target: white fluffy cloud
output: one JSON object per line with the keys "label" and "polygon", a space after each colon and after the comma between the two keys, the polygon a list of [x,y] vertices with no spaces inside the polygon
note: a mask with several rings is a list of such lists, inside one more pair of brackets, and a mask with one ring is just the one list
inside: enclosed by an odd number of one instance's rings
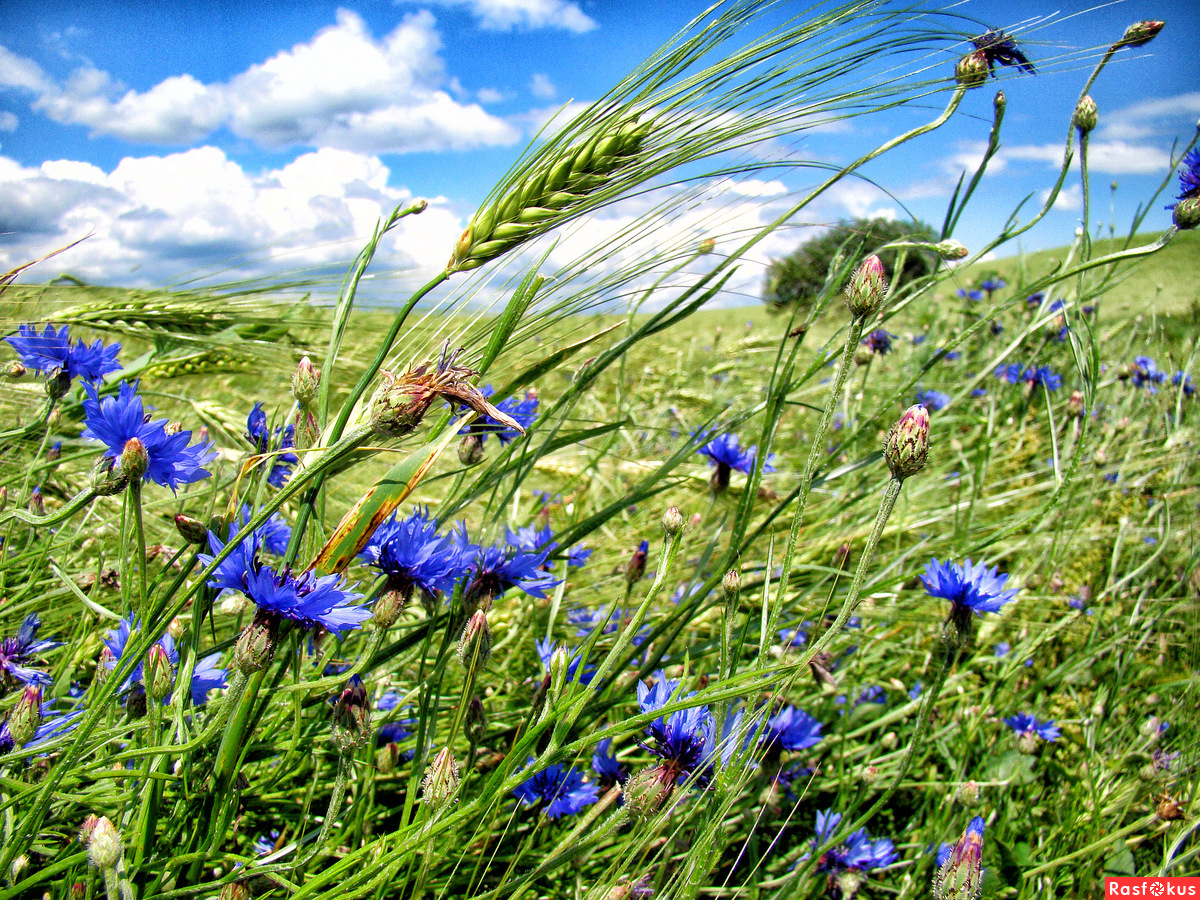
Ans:
{"label": "white fluffy cloud", "polygon": [[188,74],[171,76],[144,92],[123,89],[109,74],[88,66],[77,70],[61,85],[46,75],[37,64],[0,47],[0,85],[35,94],[32,106],[60,123],[86,125],[94,135],[110,135],[137,142],[181,144],[197,143],[222,126],[264,147],[304,146],[337,148],[367,153],[429,151],[512,144],[521,137],[518,128],[486,112],[479,104],[458,102],[442,87],[449,84],[439,52],[442,44],[432,15],[426,11],[414,12],[383,38],[375,38],[359,15],[340,9],[336,23],[318,32],[310,41],[280,52],[223,83],[204,84]]}
{"label": "white fluffy cloud", "polygon": [[1169,135],[1180,129],[1174,126],[1182,126],[1195,121],[1200,115],[1200,91],[1164,98],[1153,98],[1113,111],[1100,110],[1100,123],[1095,136],[1103,140],[1116,141],[1134,141],[1165,133]]}
{"label": "white fluffy cloud", "polygon": [[576,33],[587,32],[597,27],[596,22],[584,13],[576,3],[565,0],[418,0],[423,3],[431,2],[441,5],[467,7],[478,20],[483,29],[497,31],[528,30],[547,28],[564,30]]}
{"label": "white fluffy cloud", "polygon": [[[318,268],[341,271],[372,232],[378,219],[411,198],[407,190],[388,186],[389,170],[374,156],[327,148],[301,155],[283,167],[261,173],[247,173],[219,149],[207,146],[173,154],[123,159],[110,173],[88,163],[68,160],[50,161],[32,169],[0,156],[0,268],[7,270],[90,232],[94,236],[58,259],[56,265],[91,282],[120,284],[169,282],[192,270],[216,271],[222,264],[235,265],[238,278]],[[463,223],[443,200],[434,200],[423,214],[406,218],[380,249],[380,266],[433,270],[443,265]]]}

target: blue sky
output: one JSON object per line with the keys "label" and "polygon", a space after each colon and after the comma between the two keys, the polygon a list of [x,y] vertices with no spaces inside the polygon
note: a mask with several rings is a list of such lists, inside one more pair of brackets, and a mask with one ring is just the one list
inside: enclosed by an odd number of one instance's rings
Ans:
{"label": "blue sky", "polygon": [[[704,4],[550,0],[457,0],[382,2],[41,3],[7,0],[0,30],[0,268],[16,266],[91,231],[90,240],[28,276],[29,281],[67,271],[96,283],[170,285],[205,272],[226,279],[310,270],[343,271],[379,216],[410,197],[429,198],[429,211],[405,223],[378,262],[420,276],[438,268],[476,206],[556,108],[595,99],[698,12]],[[969,19],[1011,30],[1040,70],[1035,77],[1004,77],[971,94],[947,127],[869,166],[870,181],[848,180],[804,212],[800,224],[759,247],[758,266],[839,218],[862,215],[915,216],[938,224],[958,174],[977,161],[987,135],[994,92],[1000,86],[1009,98],[1002,150],[955,236],[971,247],[988,239],[1026,194],[1036,203],[1053,179],[1076,94],[1100,53],[1134,20],[1166,19],[1164,32],[1145,48],[1122,50],[1092,91],[1102,114],[1091,144],[1094,208],[1107,224],[1111,204],[1120,231],[1168,173],[1172,143],[1188,141],[1200,115],[1200,89],[1193,60],[1200,41],[1200,11],[1192,0],[1132,0],[1096,7],[983,0],[955,5],[963,38],[979,30]],[[932,116],[934,100],[804,133],[786,147],[792,156],[837,164]],[[738,228],[754,227],[819,178],[814,171],[760,173],[713,201]],[[1078,225],[1080,189],[1076,171],[1058,205],[1021,243],[1026,250],[1067,243]],[[919,64],[950,67],[963,47],[946,44],[945,59],[922,57]],[[1145,223],[1152,231],[1170,224],[1161,198]],[[773,22],[807,7],[783,5],[767,17]],[[693,210],[686,227],[700,234],[704,218]],[[754,292],[755,274],[740,289],[743,299]]]}

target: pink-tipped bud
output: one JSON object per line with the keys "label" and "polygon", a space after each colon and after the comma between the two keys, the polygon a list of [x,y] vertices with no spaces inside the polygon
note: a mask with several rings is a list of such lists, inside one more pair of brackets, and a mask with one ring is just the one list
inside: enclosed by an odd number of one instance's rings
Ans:
{"label": "pink-tipped bud", "polygon": [[712,252],[715,248],[715,240],[712,238],[707,238],[702,240],[698,246],[697,251],[700,254],[707,254]]}
{"label": "pink-tipped bud", "polygon": [[11,711],[8,721],[9,733],[15,747],[22,747],[33,738],[42,721],[41,707],[42,693],[40,686],[29,685],[24,688],[21,696]]}
{"label": "pink-tipped bud", "polygon": [[173,671],[171,663],[166,651],[161,643],[156,643],[149,650],[144,671],[143,683],[147,694],[150,699],[156,701],[163,701],[170,693],[173,686]]}
{"label": "pink-tipped bud", "polygon": [[662,520],[662,524],[667,537],[673,537],[683,529],[684,525],[684,521],[680,510],[675,506],[671,506],[665,512]]}
{"label": "pink-tipped bud", "polygon": [[874,254],[865,258],[855,271],[845,289],[847,304],[853,316],[857,318],[865,318],[877,312],[883,303],[888,288],[884,267],[879,257]]}
{"label": "pink-tipped bud", "polygon": [[304,356],[298,365],[292,379],[292,393],[298,404],[303,408],[309,406],[316,400],[319,388],[320,371],[315,368],[308,356]]}
{"label": "pink-tipped bud", "polygon": [[930,420],[928,410],[923,406],[917,405],[909,408],[887,434],[884,443],[884,458],[894,478],[903,479],[915,475],[925,467],[929,445],[929,434]]}
{"label": "pink-tipped bud", "polygon": [[1069,415],[1077,418],[1083,416],[1085,399],[1083,394],[1080,390],[1075,390],[1068,399],[1067,410]]}
{"label": "pink-tipped bud", "polygon": [[739,597],[741,584],[740,574],[737,569],[730,569],[725,575],[722,580],[722,588],[727,603],[736,603]]}
{"label": "pink-tipped bud", "polygon": [[351,753],[366,744],[370,731],[370,710],[367,690],[360,676],[355,674],[350,679],[340,696],[335,702],[333,712],[332,736],[335,746],[343,753]]}
{"label": "pink-tipped bud", "polygon": [[1137,47],[1142,46],[1155,38],[1165,25],[1165,21],[1149,20],[1143,20],[1128,26],[1122,38],[1115,44],[1113,48],[1128,47]]}
{"label": "pink-tipped bud", "polygon": [[422,793],[424,802],[436,813],[455,800],[459,784],[459,766],[453,757],[449,748],[445,747],[439,752],[426,772],[422,782]]}
{"label": "pink-tipped bud", "polygon": [[[121,837],[113,823],[106,817],[101,816],[91,823],[85,822],[87,833],[86,840],[89,862],[94,866],[103,870],[116,868],[121,859],[123,851]],[[81,829],[81,840],[85,839]],[[89,821],[94,818],[89,816]]]}
{"label": "pink-tipped bud", "polygon": [[960,58],[956,65],[955,76],[957,83],[961,86],[969,89],[979,87],[986,83],[989,70],[987,55],[983,50],[977,50]]}
{"label": "pink-tipped bud", "polygon": [[979,896],[984,873],[982,864],[983,842],[985,823],[982,817],[975,816],[971,821],[935,877],[933,885],[933,897],[937,900],[976,900]]}
{"label": "pink-tipped bud", "polygon": [[131,481],[140,480],[148,469],[149,463],[148,452],[142,441],[138,437],[133,437],[126,442],[116,465],[126,476]]}
{"label": "pink-tipped bud", "polygon": [[14,360],[9,363],[5,371],[6,376],[14,380],[23,377],[26,373],[26,368],[19,360]]}
{"label": "pink-tipped bud", "polygon": [[468,673],[476,674],[483,669],[491,653],[492,637],[485,610],[481,608],[475,610],[464,627],[460,637],[457,653],[460,661]]}

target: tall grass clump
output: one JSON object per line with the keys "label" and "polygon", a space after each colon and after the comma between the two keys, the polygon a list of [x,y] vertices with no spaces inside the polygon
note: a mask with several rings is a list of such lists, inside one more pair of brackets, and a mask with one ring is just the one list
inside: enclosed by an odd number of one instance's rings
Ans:
{"label": "tall grass clump", "polygon": [[[1114,316],[1103,299],[1172,241],[1194,247],[1197,153],[1188,145],[1171,229],[1139,238],[1149,203],[1117,246],[1097,253],[1085,176],[1100,73],[1114,53],[1150,41],[1162,23],[1138,23],[1102,52],[1067,119],[1062,165],[1042,208],[997,223],[994,241],[970,250],[953,238],[999,144],[1007,102],[997,91],[987,153],[977,172],[962,177],[937,236],[839,253],[816,297],[780,317],[754,316],[742,337],[703,307],[731,287],[751,251],[872,160],[944,126],[992,73],[1035,71],[1014,37],[948,14],[860,1],[789,18],[781,5],[728,3],[705,14],[601,99],[529,147],[480,206],[437,274],[393,309],[356,309],[357,288],[391,229],[425,204],[404,205],[378,225],[327,311],[247,291],[155,293],[11,285],[1,301],[11,322],[0,483],[2,897],[564,897],[1065,896],[1094,894],[1104,874],[1199,875],[1194,812],[1197,555],[1195,320]],[[779,151],[819,125],[916,104],[938,107],[927,122],[836,168]],[[1037,224],[1079,163],[1084,178],[1083,229],[1053,265],[987,275],[978,260]],[[739,178],[806,166],[820,177],[765,226],[747,228],[712,199]],[[635,210],[620,229],[590,243],[588,226],[605,207]],[[662,236],[698,208],[707,209],[702,238]],[[919,278],[903,262],[920,253],[932,263]]]}

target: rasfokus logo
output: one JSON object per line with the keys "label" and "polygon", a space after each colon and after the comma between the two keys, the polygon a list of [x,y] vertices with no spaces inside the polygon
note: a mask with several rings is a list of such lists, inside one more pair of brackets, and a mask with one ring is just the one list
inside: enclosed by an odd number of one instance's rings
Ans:
{"label": "rasfokus logo", "polygon": [[1104,897],[1140,897],[1147,898],[1200,897],[1200,877],[1106,877]]}

